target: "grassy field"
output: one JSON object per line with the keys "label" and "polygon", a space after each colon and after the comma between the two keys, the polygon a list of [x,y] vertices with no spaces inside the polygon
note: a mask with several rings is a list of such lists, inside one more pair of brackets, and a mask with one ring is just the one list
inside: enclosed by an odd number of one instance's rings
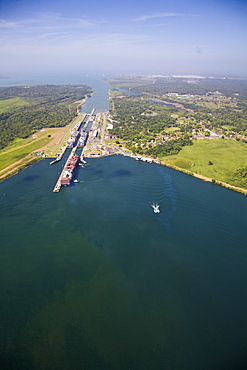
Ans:
{"label": "grassy field", "polygon": [[52,139],[52,138],[47,137],[47,133],[46,132],[46,137],[42,137],[37,140],[31,139],[29,138],[20,142],[16,143],[12,146],[6,148],[0,152],[0,171],[2,171],[5,167],[6,169],[6,165],[9,166],[23,159],[31,153],[48,144]]}
{"label": "grassy field", "polygon": [[13,98],[4,100],[0,100],[0,113],[3,113],[11,111],[14,107],[18,107],[26,105],[30,105],[31,103],[28,101],[20,97],[15,97],[17,98]]}
{"label": "grassy field", "polygon": [[121,80],[117,79],[109,79],[108,82],[112,88],[116,87],[128,90],[133,87],[138,87],[143,85],[144,84],[150,84],[155,80],[147,79],[140,79],[128,80],[126,81],[125,79]]}
{"label": "grassy field", "polygon": [[58,139],[56,145],[49,146],[45,151],[46,156],[50,158],[52,158],[56,156],[56,152],[57,153],[61,152],[61,148],[66,146],[67,141],[71,136],[71,134],[75,126],[80,123],[86,114],[85,113],[81,113],[73,119],[69,125],[62,128],[60,129],[64,132],[62,136],[59,140]]}
{"label": "grassy field", "polygon": [[214,140],[198,140],[194,141],[194,145],[184,147],[178,155],[161,158],[162,163],[167,163],[168,165],[172,165],[215,180],[225,182],[239,187],[247,188],[246,180],[237,179],[235,173],[239,169],[245,167],[247,164],[247,144],[233,140],[227,140],[218,139]]}
{"label": "grassy field", "polygon": [[168,127],[170,128],[165,128],[165,130],[163,131],[168,132],[173,132],[178,131],[181,129],[178,127]]}

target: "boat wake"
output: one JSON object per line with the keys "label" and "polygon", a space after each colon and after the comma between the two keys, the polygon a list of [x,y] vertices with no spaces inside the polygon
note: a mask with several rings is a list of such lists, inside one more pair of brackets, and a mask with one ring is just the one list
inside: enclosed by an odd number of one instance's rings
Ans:
{"label": "boat wake", "polygon": [[160,213],[159,205],[158,204],[154,204],[154,202],[151,206],[153,209],[154,213]]}
{"label": "boat wake", "polygon": [[135,194],[135,197],[141,201],[143,205],[149,209],[152,207],[154,213],[159,215],[158,221],[159,220],[167,231],[171,231],[171,221],[177,209],[177,199],[176,190],[172,183],[171,175],[167,173],[165,168],[159,168],[156,166],[147,166],[143,165],[145,166],[141,166],[140,171],[136,171],[134,176],[130,177],[130,184]]}

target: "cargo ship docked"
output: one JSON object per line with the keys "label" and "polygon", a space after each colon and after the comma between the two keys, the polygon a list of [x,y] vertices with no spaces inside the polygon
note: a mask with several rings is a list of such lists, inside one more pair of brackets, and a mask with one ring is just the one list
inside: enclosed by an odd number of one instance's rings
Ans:
{"label": "cargo ship docked", "polygon": [[78,141],[78,148],[83,148],[86,144],[86,143],[88,136],[88,132],[82,131],[81,132],[80,137]]}
{"label": "cargo ship docked", "polygon": [[67,148],[70,149],[71,149],[76,145],[79,134],[79,133],[80,132],[77,131],[73,132],[73,133],[70,138],[67,142]]}
{"label": "cargo ship docked", "polygon": [[65,166],[63,170],[63,172],[60,180],[60,184],[63,185],[70,185],[71,180],[73,176],[73,172],[79,160],[79,156],[77,155],[73,155],[68,161]]}

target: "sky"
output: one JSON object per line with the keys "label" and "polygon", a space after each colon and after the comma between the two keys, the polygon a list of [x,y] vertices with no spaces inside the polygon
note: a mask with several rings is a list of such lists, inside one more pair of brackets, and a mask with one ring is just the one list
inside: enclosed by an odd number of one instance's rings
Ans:
{"label": "sky", "polygon": [[0,76],[6,76],[24,72],[47,72],[51,73],[72,71],[76,73],[83,71],[88,72],[151,74],[180,74],[242,76],[247,77],[247,0],[241,0],[141,0],[43,0],[39,1],[29,0],[0,0]]}

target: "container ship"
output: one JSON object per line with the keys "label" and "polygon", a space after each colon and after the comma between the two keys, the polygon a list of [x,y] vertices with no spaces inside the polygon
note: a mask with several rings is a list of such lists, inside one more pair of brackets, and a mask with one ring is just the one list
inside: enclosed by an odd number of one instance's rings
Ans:
{"label": "container ship", "polygon": [[71,180],[73,175],[73,172],[79,160],[79,156],[77,155],[73,155],[67,162],[63,170],[63,172],[60,181],[61,185],[70,185]]}
{"label": "container ship", "polygon": [[67,142],[67,148],[70,149],[74,147],[77,142],[77,140],[79,133],[78,131],[75,131]]}
{"label": "container ship", "polygon": [[81,135],[78,141],[78,148],[83,148],[86,144],[87,139],[88,137],[88,133],[83,131],[81,131]]}

